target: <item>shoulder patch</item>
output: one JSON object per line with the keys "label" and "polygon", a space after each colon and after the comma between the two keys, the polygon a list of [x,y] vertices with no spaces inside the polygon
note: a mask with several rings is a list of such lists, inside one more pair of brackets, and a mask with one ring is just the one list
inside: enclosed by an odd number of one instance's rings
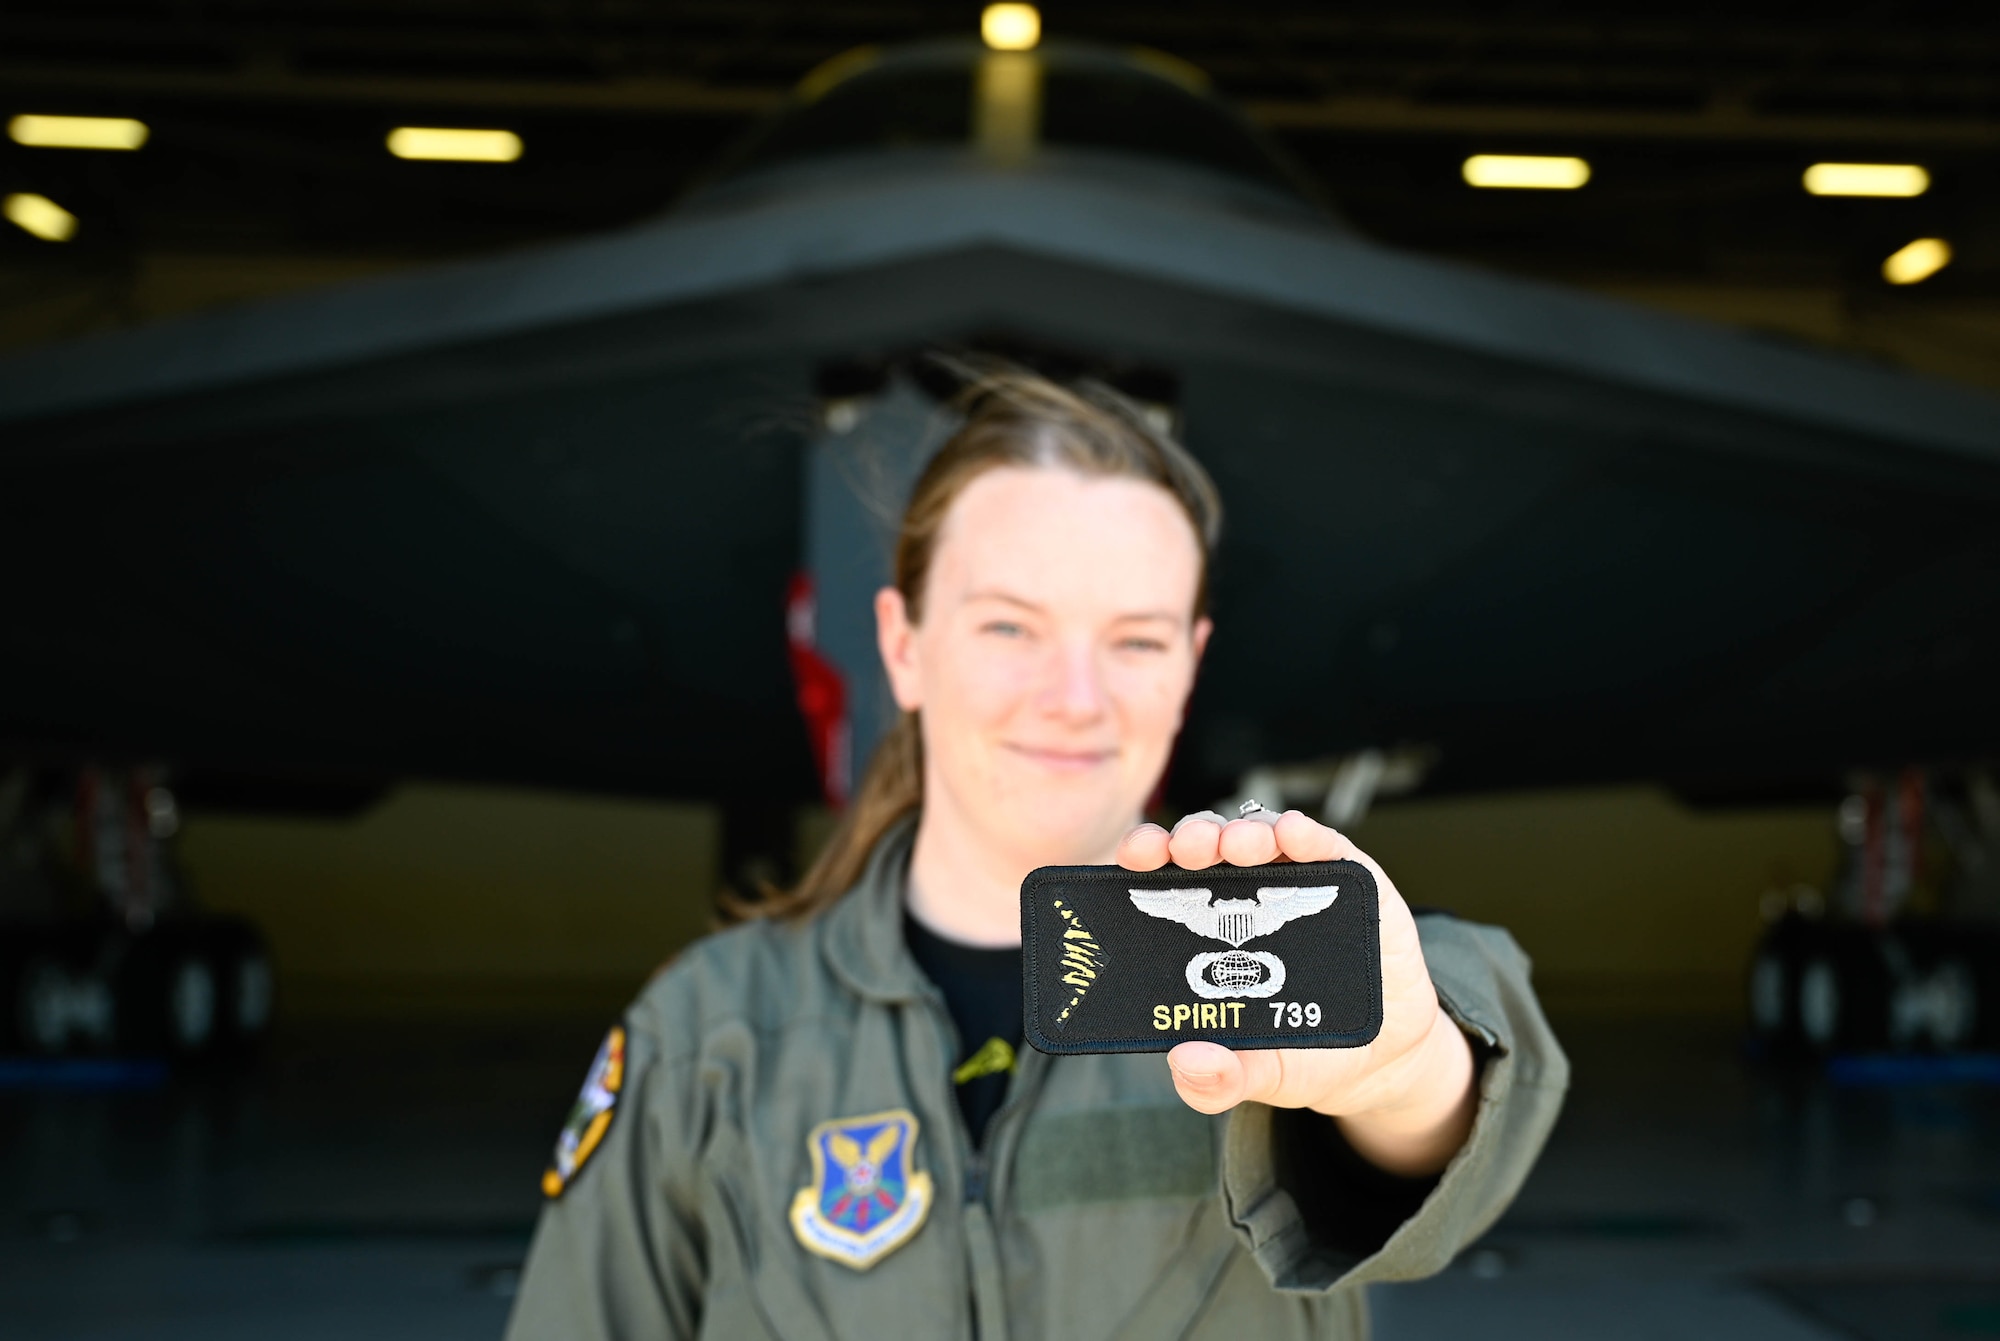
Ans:
{"label": "shoulder patch", "polygon": [[836,1119],[814,1126],[807,1139],[812,1165],[812,1183],[796,1192],[788,1215],[797,1240],[807,1251],[857,1270],[866,1270],[910,1240],[923,1225],[934,1198],[931,1176],[912,1167],[920,1123],[908,1109],[898,1109],[862,1116]]}
{"label": "shoulder patch", "polygon": [[615,1025],[608,1033],[596,1055],[577,1100],[557,1140],[551,1165],[544,1173],[541,1185],[545,1196],[554,1199],[563,1193],[600,1145],[612,1122],[623,1085],[625,1067],[626,1031]]}

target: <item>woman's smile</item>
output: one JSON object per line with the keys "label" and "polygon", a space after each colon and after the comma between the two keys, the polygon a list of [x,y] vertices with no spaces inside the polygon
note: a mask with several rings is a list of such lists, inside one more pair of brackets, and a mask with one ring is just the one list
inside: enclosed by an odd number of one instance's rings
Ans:
{"label": "woman's smile", "polygon": [[1074,747],[1044,746],[1003,740],[1001,749],[1050,771],[1060,774],[1081,774],[1114,761],[1120,752],[1115,748],[1086,749]]}

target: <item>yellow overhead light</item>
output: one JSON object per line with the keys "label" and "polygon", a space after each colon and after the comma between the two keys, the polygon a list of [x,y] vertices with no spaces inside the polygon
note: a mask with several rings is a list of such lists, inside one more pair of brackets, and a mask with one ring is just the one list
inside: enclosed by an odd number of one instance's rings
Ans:
{"label": "yellow overhead light", "polygon": [[1804,171],[1803,184],[1809,193],[1819,196],[1846,196],[1908,198],[1924,194],[1930,183],[1929,174],[1923,167],[1911,164],[1823,163],[1814,164]]}
{"label": "yellow overhead light", "polygon": [[146,144],[150,130],[144,122],[125,118],[20,114],[11,118],[8,127],[10,138],[23,146],[122,151],[136,150]]}
{"label": "yellow overhead light", "polygon": [[31,193],[14,193],[6,196],[0,206],[7,219],[25,231],[44,240],[56,242],[68,241],[77,232],[78,218],[45,196]]}
{"label": "yellow overhead light", "polygon": [[1567,190],[1582,187],[1590,178],[1591,170],[1587,161],[1578,157],[1481,154],[1469,157],[1463,162],[1462,173],[1466,183],[1478,188]]}
{"label": "yellow overhead light", "polygon": [[1042,62],[1031,54],[998,52],[983,57],[978,63],[974,85],[972,140],[986,160],[997,165],[1019,166],[1032,157],[1039,141],[1042,107]]}
{"label": "yellow overhead light", "polygon": [[398,127],[389,133],[386,141],[389,151],[398,158],[412,160],[478,162],[511,162],[521,158],[524,143],[516,133],[506,130],[423,127]]}
{"label": "yellow overhead light", "polygon": [[981,17],[981,34],[987,46],[998,51],[1028,51],[1038,46],[1041,32],[1041,19],[1038,9],[1030,3],[994,3],[986,6]]}
{"label": "yellow overhead light", "polygon": [[1884,279],[1893,284],[1905,285],[1918,283],[1930,277],[1949,264],[1952,258],[1952,249],[1946,241],[1936,238],[1922,238],[1911,242],[1886,258],[1882,265]]}

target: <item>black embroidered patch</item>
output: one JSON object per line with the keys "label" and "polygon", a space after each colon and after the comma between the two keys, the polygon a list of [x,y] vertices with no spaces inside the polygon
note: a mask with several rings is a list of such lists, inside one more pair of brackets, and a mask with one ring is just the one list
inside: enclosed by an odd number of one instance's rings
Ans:
{"label": "black embroidered patch", "polygon": [[1117,867],[1046,867],[1031,873],[1021,888],[1026,1038],[1038,1049],[1053,1053],[1164,1051],[1189,1038],[1244,1048],[1363,1046],[1377,1036],[1382,1018],[1380,946],[1375,882],[1366,868],[1352,861],[1136,872]]}

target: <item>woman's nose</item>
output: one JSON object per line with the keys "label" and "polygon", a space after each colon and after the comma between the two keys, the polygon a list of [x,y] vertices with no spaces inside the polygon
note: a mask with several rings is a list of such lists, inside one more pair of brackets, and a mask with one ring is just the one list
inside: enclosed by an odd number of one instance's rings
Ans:
{"label": "woman's nose", "polygon": [[1066,719],[1077,721],[1093,719],[1104,711],[1104,695],[1094,650],[1087,642],[1062,645],[1057,653],[1051,676],[1042,696],[1045,709]]}

